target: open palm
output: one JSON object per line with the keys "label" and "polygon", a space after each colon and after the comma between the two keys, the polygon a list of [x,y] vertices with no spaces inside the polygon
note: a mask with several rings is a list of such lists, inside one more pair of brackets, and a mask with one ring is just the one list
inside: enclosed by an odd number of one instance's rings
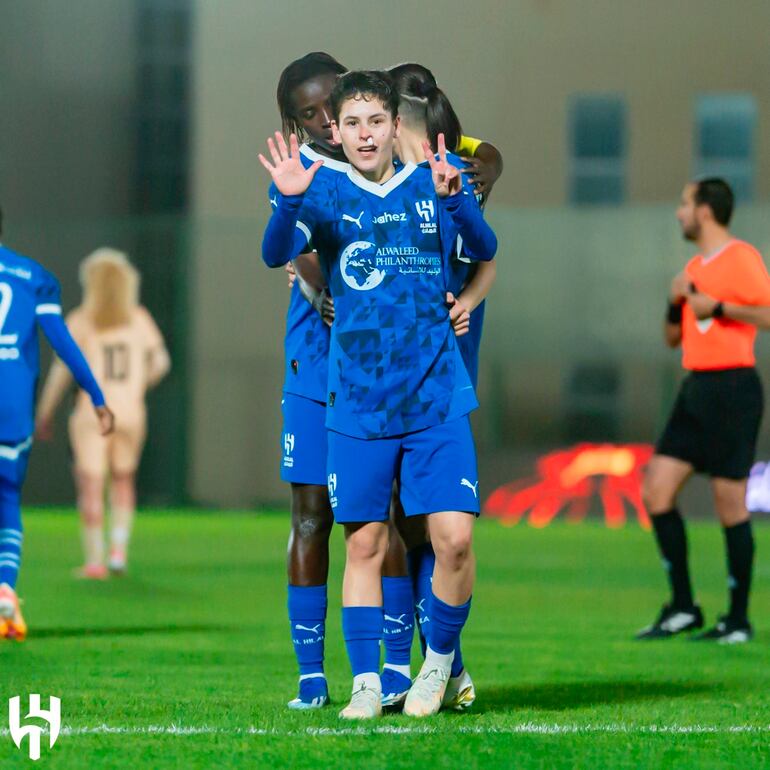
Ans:
{"label": "open palm", "polygon": [[435,157],[430,146],[427,142],[423,142],[423,148],[426,159],[430,165],[435,192],[440,197],[446,197],[457,194],[462,188],[462,181],[459,169],[455,166],[448,162],[444,134],[440,133],[438,137],[438,161]]}
{"label": "open palm", "polygon": [[277,189],[283,195],[299,195],[304,193],[310,185],[318,169],[324,162],[320,160],[315,162],[308,169],[304,167],[300,160],[298,140],[295,134],[290,134],[290,152],[283,137],[279,132],[275,132],[275,141],[271,138],[266,139],[273,163],[267,160],[261,153],[258,157],[261,163],[270,174]]}

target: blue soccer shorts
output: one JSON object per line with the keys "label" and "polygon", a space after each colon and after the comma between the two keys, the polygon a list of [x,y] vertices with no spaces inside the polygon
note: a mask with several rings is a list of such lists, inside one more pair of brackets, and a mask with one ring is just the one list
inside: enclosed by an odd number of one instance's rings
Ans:
{"label": "blue soccer shorts", "polygon": [[281,438],[281,479],[289,483],[308,484],[326,486],[327,444],[327,430],[325,426],[326,408],[324,403],[293,394],[284,393],[282,399],[283,426]]}
{"label": "blue soccer shorts", "polygon": [[339,524],[388,520],[393,482],[399,479],[401,501],[407,516],[411,516],[446,511],[463,511],[479,515],[477,458],[468,415],[455,420],[402,436],[366,440],[329,431],[329,446],[327,483],[335,519]]}
{"label": "blue soccer shorts", "polygon": [[6,444],[0,443],[0,485],[14,489],[20,490],[25,480],[32,441],[31,437],[22,443]]}

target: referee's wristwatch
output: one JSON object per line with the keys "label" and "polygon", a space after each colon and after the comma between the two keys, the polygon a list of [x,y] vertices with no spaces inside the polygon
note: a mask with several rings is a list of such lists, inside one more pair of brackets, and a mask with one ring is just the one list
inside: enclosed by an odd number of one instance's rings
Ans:
{"label": "referee's wristwatch", "polygon": [[723,318],[724,316],[724,306],[722,301],[718,301],[714,307],[711,316],[716,319]]}

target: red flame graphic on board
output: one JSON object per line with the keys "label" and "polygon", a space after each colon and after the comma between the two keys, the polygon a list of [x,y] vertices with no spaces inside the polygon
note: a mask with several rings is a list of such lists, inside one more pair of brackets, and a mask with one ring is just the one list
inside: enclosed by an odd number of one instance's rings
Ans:
{"label": "red flame graphic on board", "polygon": [[652,456],[654,448],[646,444],[596,444],[584,443],[569,449],[555,451],[539,458],[536,465],[537,478],[518,480],[499,487],[487,499],[483,507],[484,514],[499,518],[504,525],[513,526],[525,517],[531,527],[545,527],[566,507],[565,518],[571,522],[581,521],[587,514],[592,498],[597,495],[601,502],[607,526],[618,528],[626,523],[626,502],[635,511],[638,523],[646,529],[650,529],[650,521],[641,499],[641,486],[644,467]]}

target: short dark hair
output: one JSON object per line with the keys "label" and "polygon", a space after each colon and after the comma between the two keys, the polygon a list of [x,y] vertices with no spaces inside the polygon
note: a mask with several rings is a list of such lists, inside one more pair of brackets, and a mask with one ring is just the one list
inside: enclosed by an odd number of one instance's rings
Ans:
{"label": "short dark hair", "polygon": [[463,133],[460,121],[449,99],[439,87],[433,74],[427,67],[416,63],[403,63],[389,68],[388,72],[391,76],[399,93],[406,96],[424,99],[426,103],[426,125],[431,147],[437,152],[437,135],[443,132],[447,148],[454,152],[459,145]]}
{"label": "short dark hair", "polygon": [[292,95],[293,90],[312,78],[328,74],[339,75],[347,71],[345,67],[327,52],[312,52],[292,62],[282,71],[277,88],[277,101],[282,123],[282,131],[287,138],[292,133],[302,136],[301,128],[293,112]]}
{"label": "short dark hair", "polygon": [[734,206],[734,195],[730,186],[724,179],[716,177],[697,179],[694,183],[695,187],[694,198],[696,205],[708,205],[712,212],[715,220],[722,226],[727,226],[730,222]]}
{"label": "short dark hair", "polygon": [[394,119],[398,116],[399,94],[391,78],[387,72],[374,70],[368,71],[361,70],[359,71],[352,71],[340,76],[332,91],[331,98],[331,108],[335,120],[339,122],[340,110],[344,101],[360,96],[367,101],[374,99],[379,99]]}

